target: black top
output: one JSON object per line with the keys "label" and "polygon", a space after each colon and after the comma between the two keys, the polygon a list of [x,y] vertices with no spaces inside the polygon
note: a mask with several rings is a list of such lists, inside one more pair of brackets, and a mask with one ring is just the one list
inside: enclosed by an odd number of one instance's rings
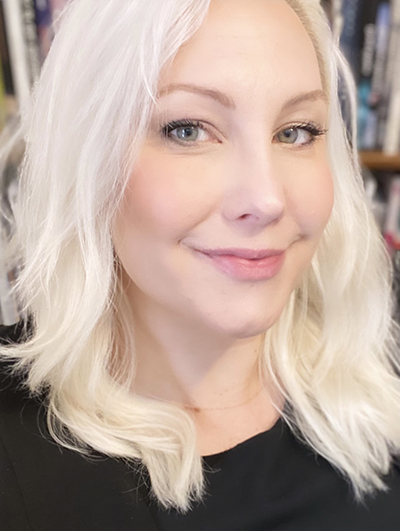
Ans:
{"label": "black top", "polygon": [[110,531],[356,531],[400,531],[400,469],[396,465],[385,479],[390,491],[367,498],[364,506],[354,503],[349,485],[329,464],[296,439],[283,421],[279,420],[271,430],[260,434],[225,452],[204,458],[208,488],[207,497],[186,515],[160,509],[148,494],[148,476],[122,461],[95,454],[89,459],[75,452],[60,447],[51,440],[46,427],[45,410],[42,400],[30,398],[19,386],[15,379],[3,375],[0,386],[0,531],[89,531],[93,530]]}
{"label": "black top", "polygon": [[386,479],[391,491],[368,498],[364,506],[354,503],[349,485],[331,466],[324,458],[318,457],[306,446],[298,442],[284,422],[280,419],[273,428],[250,439],[230,450],[205,458],[206,465],[216,471],[207,475],[210,493],[203,504],[198,504],[191,513],[184,515],[152,509],[153,514],[161,529],[179,531],[219,531],[223,530],[238,531],[400,531],[400,469],[396,466]]}

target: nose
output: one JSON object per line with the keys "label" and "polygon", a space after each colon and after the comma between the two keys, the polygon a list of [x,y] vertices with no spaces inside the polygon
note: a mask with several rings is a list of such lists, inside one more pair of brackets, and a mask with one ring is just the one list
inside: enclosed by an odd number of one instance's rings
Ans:
{"label": "nose", "polygon": [[246,156],[245,154],[234,158],[228,187],[226,191],[223,212],[224,217],[229,221],[251,228],[259,228],[276,223],[283,217],[286,207],[284,188],[272,155],[265,145],[258,150],[254,150]]}

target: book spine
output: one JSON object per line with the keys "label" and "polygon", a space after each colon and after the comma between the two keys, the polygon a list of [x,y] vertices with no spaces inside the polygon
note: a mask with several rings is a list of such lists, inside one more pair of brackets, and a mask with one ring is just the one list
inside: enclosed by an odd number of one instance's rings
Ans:
{"label": "book spine", "polygon": [[395,69],[396,61],[396,53],[399,47],[400,19],[400,0],[391,0],[391,17],[390,32],[388,52],[388,58],[386,66],[385,80],[385,84],[392,82]]}
{"label": "book spine", "polygon": [[35,17],[38,36],[39,44],[40,58],[42,65],[48,54],[53,37],[52,19],[50,1],[48,0],[34,0],[35,13]]}
{"label": "book spine", "polygon": [[340,46],[351,68],[356,81],[357,83],[360,73],[361,38],[362,36],[362,27],[360,17],[363,4],[363,0],[343,0],[341,7],[341,13],[342,25],[340,37]]}
{"label": "book spine", "polygon": [[379,117],[380,107],[384,105],[383,99],[385,88],[385,73],[388,51],[390,30],[391,10],[389,2],[383,2],[378,5],[376,27],[376,41],[374,65],[371,82],[371,92],[369,98],[369,112],[366,123],[364,142],[364,148],[370,150],[378,148],[378,139]]}
{"label": "book spine", "polygon": [[369,116],[370,107],[369,103],[370,97],[375,58],[376,46],[376,27],[378,6],[382,0],[368,0],[368,2],[364,2],[362,7],[361,18],[362,34],[361,43],[361,60],[360,77],[358,85],[358,134],[359,132],[358,145],[359,149],[365,149],[365,137],[367,129],[371,119]]}
{"label": "book spine", "polygon": [[372,82],[370,100],[370,106],[376,106],[379,104],[382,97],[385,80],[385,72],[388,50],[390,30],[391,10],[389,2],[383,2],[378,6],[376,29],[376,50],[373,74],[372,75]]}
{"label": "book spine", "polygon": [[382,151],[385,137],[386,126],[388,118],[388,111],[391,92],[394,79],[397,58],[396,57],[397,50],[400,46],[400,0],[392,0],[391,5],[391,19],[389,31],[389,40],[385,70],[383,73],[382,94],[381,100],[378,111],[378,126],[377,149]]}
{"label": "book spine", "polygon": [[24,32],[25,45],[29,70],[30,82],[31,87],[35,81],[39,77],[41,66],[38,37],[35,16],[35,12],[33,0],[20,0]]}
{"label": "book spine", "polygon": [[388,250],[392,254],[395,250],[399,249],[399,225],[400,203],[400,176],[394,176],[391,182],[389,194],[386,220],[383,234]]}
{"label": "book spine", "polygon": [[394,74],[394,79],[391,90],[388,108],[388,119],[387,117],[385,136],[383,146],[384,153],[391,155],[399,154],[400,148],[400,48],[397,54],[397,67]]}
{"label": "book spine", "polygon": [[383,151],[390,155],[397,154],[400,150],[400,49],[400,0],[392,0],[392,18],[387,66],[385,79],[386,93],[386,105],[385,114],[382,113],[380,128],[380,141]]}
{"label": "book spine", "polygon": [[6,94],[14,94],[14,89],[12,79],[9,49],[6,36],[6,31],[4,18],[3,5],[0,1],[0,45],[1,63],[3,75],[5,90]]}
{"label": "book spine", "polygon": [[10,56],[13,81],[16,96],[18,100],[20,108],[22,112],[29,103],[30,91],[30,72],[27,58],[24,31],[24,26],[20,1],[14,0],[3,0],[4,16]]}

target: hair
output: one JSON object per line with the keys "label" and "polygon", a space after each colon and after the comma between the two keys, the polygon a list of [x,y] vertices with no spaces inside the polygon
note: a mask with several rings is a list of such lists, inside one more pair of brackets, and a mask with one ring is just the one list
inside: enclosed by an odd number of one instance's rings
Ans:
{"label": "hair", "polygon": [[[16,289],[24,318],[32,320],[32,330],[22,343],[1,347],[0,355],[14,360],[14,371],[26,370],[26,383],[32,393],[47,391],[49,430],[59,443],[82,452],[97,451],[148,468],[152,491],[161,504],[187,511],[192,500],[202,497],[205,487],[201,458],[196,451],[196,429],[190,416],[176,406],[139,397],[128,389],[135,373],[135,351],[132,318],[122,284],[121,270],[112,248],[111,227],[149,122],[161,69],[172,61],[178,50],[202,25],[211,0],[72,0],[60,18],[54,42],[33,92],[31,106],[23,117],[20,132],[27,145],[20,171],[19,198],[15,208],[16,224],[11,262],[22,266]],[[293,292],[279,320],[266,333],[261,369],[277,383],[287,402],[281,414],[294,433],[325,458],[351,483],[356,499],[386,487],[382,479],[400,448],[400,403],[397,350],[397,327],[392,318],[392,269],[379,231],[366,202],[355,145],[355,126],[348,140],[337,94],[339,71],[348,88],[354,121],[355,96],[351,74],[332,37],[322,8],[315,0],[286,0],[302,21],[316,49],[324,88],[330,97],[328,145],[334,185],[333,212],[302,284]]]}

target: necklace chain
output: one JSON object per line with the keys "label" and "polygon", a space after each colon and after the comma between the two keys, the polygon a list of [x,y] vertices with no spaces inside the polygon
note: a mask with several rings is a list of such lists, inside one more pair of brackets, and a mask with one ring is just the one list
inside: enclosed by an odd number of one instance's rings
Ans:
{"label": "necklace chain", "polygon": [[237,408],[247,404],[253,400],[261,393],[264,388],[262,385],[259,390],[249,398],[248,398],[243,402],[233,405],[221,407],[202,407],[194,405],[177,402],[170,402],[173,404],[182,408],[196,412],[205,411],[211,411],[216,410],[220,411],[225,410]]}

